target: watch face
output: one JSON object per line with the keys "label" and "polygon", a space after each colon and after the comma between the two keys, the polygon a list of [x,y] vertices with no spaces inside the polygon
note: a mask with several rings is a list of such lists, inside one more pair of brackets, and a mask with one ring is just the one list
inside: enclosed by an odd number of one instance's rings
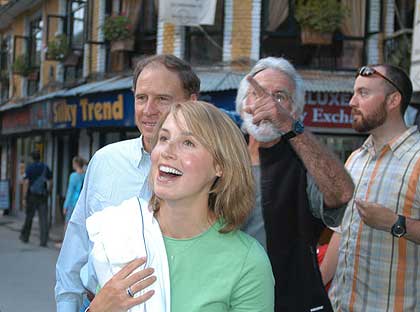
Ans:
{"label": "watch face", "polygon": [[393,234],[398,237],[400,237],[405,234],[405,230],[402,226],[398,225],[396,225],[393,229]]}
{"label": "watch face", "polygon": [[304,127],[303,123],[298,120],[296,120],[296,122],[294,124],[294,131],[296,134],[300,134],[304,132]]}

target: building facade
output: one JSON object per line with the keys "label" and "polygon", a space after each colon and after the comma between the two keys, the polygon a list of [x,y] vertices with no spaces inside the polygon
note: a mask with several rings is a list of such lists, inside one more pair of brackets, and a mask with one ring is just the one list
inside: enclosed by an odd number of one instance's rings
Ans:
{"label": "building facade", "polygon": [[398,47],[407,37],[411,43],[410,30],[413,24],[414,0],[340,0],[348,12],[327,43],[306,43],[303,36],[304,30],[296,19],[297,2],[290,0],[216,0],[214,25],[186,26],[167,23],[159,14],[159,0],[17,0],[0,2],[0,109],[1,125],[0,148],[0,178],[9,196],[9,208],[18,215],[21,211],[23,167],[28,163],[31,150],[38,148],[53,172],[53,192],[50,200],[51,222],[62,221],[61,208],[71,167],[71,158],[77,154],[89,159],[97,149],[107,144],[139,135],[133,120],[132,70],[139,58],[156,53],[171,53],[191,63],[202,81],[202,98],[228,111],[234,111],[237,85],[258,58],[269,56],[284,56],[293,62],[305,80],[306,100],[304,123],[344,159],[365,138],[352,132],[349,104],[356,69],[363,64],[385,62],[395,55]]}

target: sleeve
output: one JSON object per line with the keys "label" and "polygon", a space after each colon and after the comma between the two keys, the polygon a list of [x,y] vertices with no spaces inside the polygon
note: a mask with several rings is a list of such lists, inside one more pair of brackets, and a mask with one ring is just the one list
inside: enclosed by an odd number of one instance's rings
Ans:
{"label": "sleeve", "polygon": [[256,189],[255,187],[256,192],[255,197],[255,205],[243,226],[241,230],[258,240],[261,245],[266,249],[266,235],[262,210],[261,199],[260,170],[260,166],[253,165],[252,168],[254,179],[256,183]]}
{"label": "sleeve", "polygon": [[230,312],[274,312],[274,279],[270,262],[267,255],[262,247],[255,240],[249,251],[246,259],[241,271],[240,279],[234,288],[231,300],[231,307]]}
{"label": "sleeve", "polygon": [[75,176],[73,172],[69,177],[68,183],[67,190],[65,198],[65,201],[63,205],[64,208],[67,209],[69,208],[70,201],[74,192],[75,186]]}
{"label": "sleeve", "polygon": [[315,218],[321,219],[326,226],[331,227],[336,227],[340,225],[346,209],[347,204],[337,208],[331,208],[325,209],[323,199],[323,195],[317,186],[313,177],[307,172],[307,187],[306,192],[308,197],[310,209],[312,214]]}
{"label": "sleeve", "polygon": [[87,264],[89,252],[92,248],[86,228],[86,218],[94,212],[102,209],[108,205],[94,189],[94,184],[97,179],[100,179],[101,170],[97,170],[97,163],[100,161],[94,156],[88,167],[84,184],[78,200],[70,220],[68,224],[63,243],[56,265],[56,275],[55,296],[58,312],[78,312],[82,303],[82,296],[85,291],[80,276],[80,271],[83,265]]}

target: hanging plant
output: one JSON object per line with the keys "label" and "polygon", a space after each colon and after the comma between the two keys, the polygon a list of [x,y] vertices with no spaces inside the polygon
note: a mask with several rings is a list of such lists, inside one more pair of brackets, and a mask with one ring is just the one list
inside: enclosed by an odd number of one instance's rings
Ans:
{"label": "hanging plant", "polygon": [[46,57],[48,60],[63,61],[69,52],[69,45],[67,37],[65,34],[61,34],[56,36],[55,37],[52,41],[51,40],[48,44],[46,54],[47,52]]}
{"label": "hanging plant", "polygon": [[132,31],[132,26],[131,22],[127,16],[123,15],[113,15],[106,18],[103,27],[104,39],[111,42],[111,51],[132,51],[134,48],[134,41]]}
{"label": "hanging plant", "polygon": [[106,18],[102,28],[104,35],[105,40],[110,41],[114,41],[128,39],[132,38],[132,26],[131,22],[127,16],[123,15],[114,15],[106,17]]}
{"label": "hanging plant", "polygon": [[302,44],[330,44],[332,41],[332,33],[337,30],[348,13],[348,9],[346,7],[336,0],[300,0],[296,2],[296,12],[295,17],[301,27]]}

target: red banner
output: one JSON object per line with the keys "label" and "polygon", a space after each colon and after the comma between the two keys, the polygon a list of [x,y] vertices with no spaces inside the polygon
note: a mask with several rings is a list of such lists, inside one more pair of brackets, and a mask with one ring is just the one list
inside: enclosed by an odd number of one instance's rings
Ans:
{"label": "red banner", "polygon": [[351,93],[329,92],[306,92],[306,96],[304,114],[304,124],[309,127],[326,128],[351,128],[352,121],[351,110],[349,103],[352,95]]}

